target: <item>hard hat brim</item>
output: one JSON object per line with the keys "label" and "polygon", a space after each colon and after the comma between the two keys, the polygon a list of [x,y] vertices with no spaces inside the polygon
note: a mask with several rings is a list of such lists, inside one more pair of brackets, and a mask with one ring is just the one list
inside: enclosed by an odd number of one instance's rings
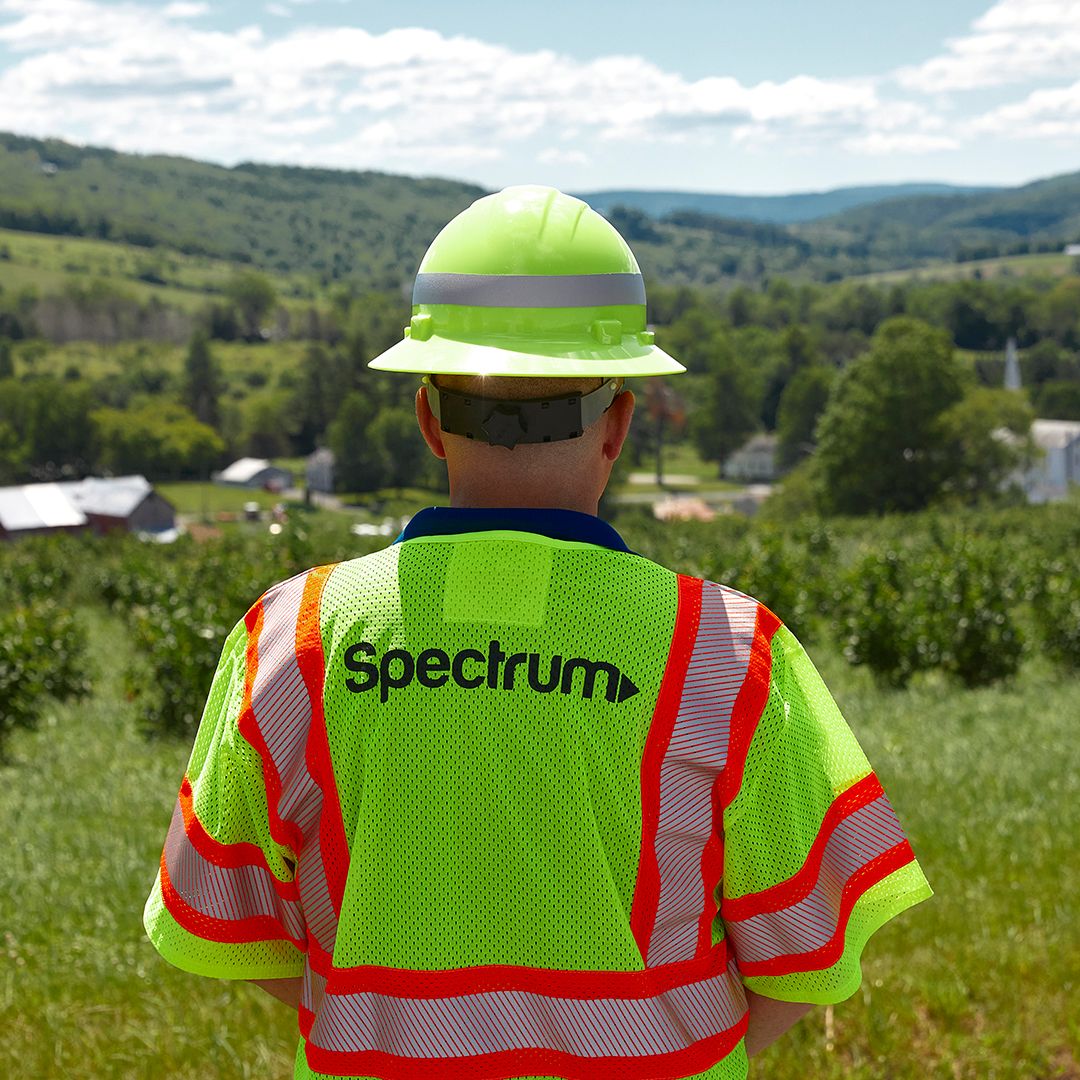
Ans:
{"label": "hard hat brim", "polygon": [[424,341],[405,338],[371,361],[369,366],[377,370],[426,374],[465,375],[485,375],[503,377],[571,377],[656,376],[683,373],[686,368],[657,346],[640,344],[628,334],[619,345],[582,344],[579,348],[565,343],[544,344],[531,342],[529,351],[463,341],[436,335]]}

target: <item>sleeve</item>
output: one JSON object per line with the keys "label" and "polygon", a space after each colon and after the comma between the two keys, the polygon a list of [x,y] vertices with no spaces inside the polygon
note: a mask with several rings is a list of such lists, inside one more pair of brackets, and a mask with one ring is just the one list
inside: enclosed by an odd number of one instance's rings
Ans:
{"label": "sleeve", "polygon": [[306,933],[295,881],[296,855],[272,837],[261,758],[240,732],[239,720],[250,699],[247,625],[242,620],[228,637],[213,682],[174,810],[155,884],[144,909],[144,925],[152,945],[172,964],[192,973],[231,979],[286,978],[302,974]]}
{"label": "sleeve", "polygon": [[857,990],[861,981],[860,955],[868,938],[889,919],[933,894],[890,804],[859,745],[804,649],[783,625],[773,635],[770,683],[767,698],[746,752],[740,786],[723,812],[724,862],[720,917],[746,987],[773,999],[824,1004],[844,1000]]}

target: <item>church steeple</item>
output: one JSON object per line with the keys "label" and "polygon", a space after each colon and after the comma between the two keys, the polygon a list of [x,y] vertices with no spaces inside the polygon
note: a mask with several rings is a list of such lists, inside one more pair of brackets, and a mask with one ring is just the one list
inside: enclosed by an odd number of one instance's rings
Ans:
{"label": "church steeple", "polygon": [[1015,338],[1010,337],[1007,341],[1004,380],[1004,388],[1007,390],[1020,391],[1022,387],[1016,342]]}

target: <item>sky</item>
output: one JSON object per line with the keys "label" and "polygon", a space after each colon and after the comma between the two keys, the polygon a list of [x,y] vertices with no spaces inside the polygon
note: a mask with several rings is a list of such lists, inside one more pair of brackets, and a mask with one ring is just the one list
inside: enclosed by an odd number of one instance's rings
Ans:
{"label": "sky", "polygon": [[492,188],[532,181],[578,192],[617,188],[776,193],[917,180],[1009,185],[1080,169],[1080,0],[738,0],[621,0],[548,0],[541,4],[512,4],[504,0],[415,0],[406,6],[346,0],[0,0],[0,130],[146,153],[171,153],[230,165],[249,160],[461,178]]}

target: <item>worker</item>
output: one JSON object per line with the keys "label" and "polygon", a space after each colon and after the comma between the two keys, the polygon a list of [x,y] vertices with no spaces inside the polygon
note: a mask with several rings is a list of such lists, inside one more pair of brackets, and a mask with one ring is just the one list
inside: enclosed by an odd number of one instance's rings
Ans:
{"label": "worker", "polygon": [[269,589],[226,640],[144,915],[149,938],[166,959],[191,973],[253,981],[298,1011],[296,1077],[451,1078],[732,1078],[815,1004],[842,1001],[860,986],[860,952],[873,930],[931,892],[880,784],[804,650],[777,616],[748,595],[660,566],[633,552],[595,512],[632,420],[633,398],[623,379],[681,372],[646,329],[644,284],[634,255],[613,227],[584,203],[550,189],[525,185],[479,199],[440,232],[420,265],[406,337],[371,363],[377,369],[424,375],[415,403],[422,438],[448,469],[451,507],[422,510],[385,551],[304,573]]}

